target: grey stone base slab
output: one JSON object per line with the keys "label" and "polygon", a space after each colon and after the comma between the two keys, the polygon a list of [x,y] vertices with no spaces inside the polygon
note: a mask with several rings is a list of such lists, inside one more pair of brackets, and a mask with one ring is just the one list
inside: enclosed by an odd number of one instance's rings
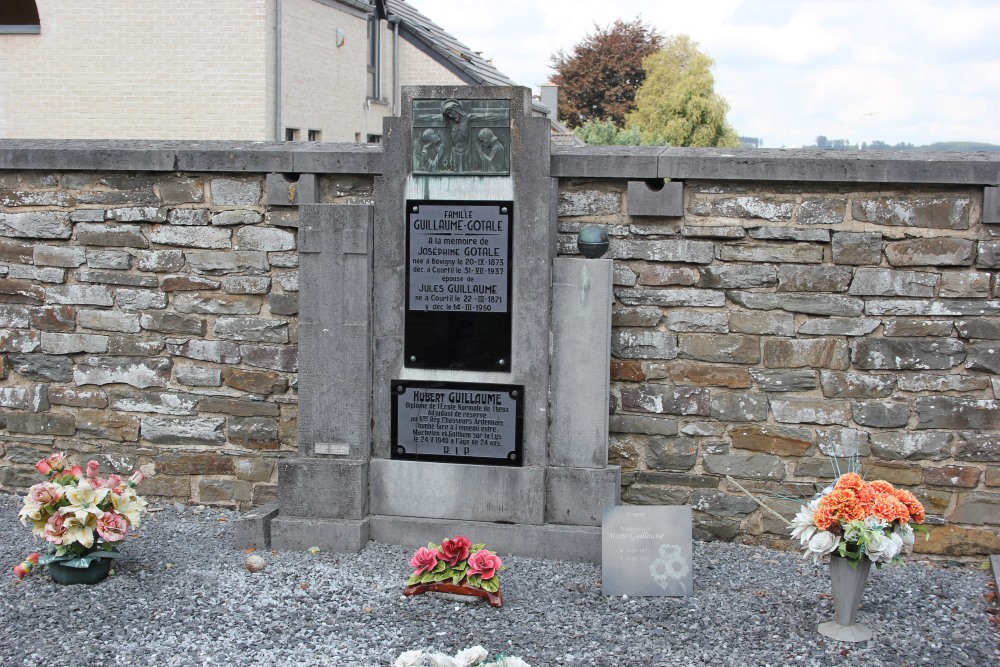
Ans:
{"label": "grey stone base slab", "polygon": [[532,467],[523,468],[378,459],[370,461],[371,471],[371,514],[433,518],[450,518],[468,521],[505,521],[524,524],[542,524],[544,520],[544,469]]}
{"label": "grey stone base slab", "polygon": [[320,519],[312,517],[285,516],[280,514],[271,521],[271,548],[282,550],[305,550],[314,546],[326,551],[341,553],[358,553],[368,542],[370,538],[369,519],[356,520]]}
{"label": "grey stone base slab", "polygon": [[854,624],[847,626],[841,625],[835,621],[830,621],[819,624],[817,629],[820,634],[835,640],[846,642],[858,642],[867,641],[871,639],[873,635],[872,629],[867,626],[860,624]]}
{"label": "grey stone base slab", "polygon": [[527,557],[566,561],[600,563],[601,557],[601,528],[592,526],[516,525],[444,519],[431,519],[374,515],[370,519],[370,536],[375,541],[384,543],[411,547],[415,550],[430,541],[437,543],[443,539],[459,535],[466,536],[475,543],[486,543],[486,548],[503,556],[508,554]]}
{"label": "grey stone base slab", "polygon": [[603,468],[607,463],[610,380],[611,318],[613,261],[604,259],[556,258],[553,262],[550,404],[551,421],[549,455],[551,465]]}
{"label": "grey stone base slab", "polygon": [[274,501],[265,505],[254,508],[243,514],[234,526],[233,537],[234,546],[239,549],[253,547],[258,549],[269,548],[271,544],[271,522],[279,513],[278,501]]}
{"label": "grey stone base slab", "polygon": [[551,467],[546,469],[546,522],[553,524],[600,526],[603,508],[607,506],[620,504],[621,473],[619,466],[610,466],[604,469],[560,467]]}
{"label": "grey stone base slab", "polygon": [[1000,187],[984,187],[984,193],[983,214],[982,218],[984,223],[989,224],[996,224],[1000,223]]}
{"label": "grey stone base slab", "polygon": [[333,519],[363,519],[368,513],[368,464],[364,461],[309,458],[279,460],[279,478],[278,501],[285,514]]}

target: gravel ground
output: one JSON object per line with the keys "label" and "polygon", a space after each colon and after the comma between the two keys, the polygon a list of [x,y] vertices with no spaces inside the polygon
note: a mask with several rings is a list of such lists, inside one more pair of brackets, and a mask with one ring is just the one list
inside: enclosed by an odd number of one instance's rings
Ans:
{"label": "gravel ground", "polygon": [[496,610],[479,601],[471,605],[426,595],[404,598],[401,593],[412,549],[372,543],[358,555],[298,552],[263,553],[267,569],[253,575],[244,568],[245,554],[231,545],[231,531],[238,512],[171,504],[148,516],[138,539],[129,541],[130,560],[118,563],[115,575],[98,585],[62,587],[38,571],[19,583],[10,569],[42,544],[15,520],[21,498],[0,493],[0,651],[0,664],[5,666],[174,665],[389,665],[403,651],[417,648],[450,653],[478,643],[491,652],[519,656],[532,665],[728,665],[751,666],[824,665],[903,666],[1000,665],[1000,633],[986,612],[992,576],[976,565],[911,563],[872,571],[860,613],[861,621],[875,628],[877,639],[857,645],[829,641],[816,632],[816,625],[833,617],[827,570],[793,554],[734,544],[696,542],[694,552],[695,595],[685,598],[602,597],[599,566],[506,556],[502,583],[504,606]]}

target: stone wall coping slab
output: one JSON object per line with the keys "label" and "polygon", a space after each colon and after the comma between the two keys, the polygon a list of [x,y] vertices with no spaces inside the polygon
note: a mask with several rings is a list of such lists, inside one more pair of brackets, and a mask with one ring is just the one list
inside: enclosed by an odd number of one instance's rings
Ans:
{"label": "stone wall coping slab", "polygon": [[[835,151],[812,149],[741,149],[603,146],[566,147],[552,145],[551,176],[558,178],[582,177],[628,179],[672,178],[679,179],[939,184],[944,185],[995,186],[1000,184],[1000,154],[981,152],[919,151]],[[0,139],[0,170],[92,170],[320,173],[380,174],[382,170],[382,147],[368,144],[312,142],[83,140]]]}
{"label": "stone wall coping slab", "polygon": [[929,183],[949,185],[994,185],[1000,182],[1000,154],[983,152],[919,151],[834,151],[814,149],[742,149],[602,146],[570,147],[552,146],[552,177],[641,178],[770,181],[896,183]]}
{"label": "stone wall coping slab", "polygon": [[35,170],[154,171],[329,173],[374,174],[381,173],[382,150],[376,145],[343,143],[240,141],[149,141],[127,140],[16,140],[0,140],[0,170]]}

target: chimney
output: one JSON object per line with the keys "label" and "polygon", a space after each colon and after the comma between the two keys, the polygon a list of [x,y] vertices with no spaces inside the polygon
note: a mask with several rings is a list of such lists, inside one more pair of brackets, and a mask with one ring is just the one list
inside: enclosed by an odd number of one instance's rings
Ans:
{"label": "chimney", "polygon": [[558,94],[559,86],[549,83],[543,84],[540,88],[540,102],[551,110],[549,117],[551,121],[558,122]]}

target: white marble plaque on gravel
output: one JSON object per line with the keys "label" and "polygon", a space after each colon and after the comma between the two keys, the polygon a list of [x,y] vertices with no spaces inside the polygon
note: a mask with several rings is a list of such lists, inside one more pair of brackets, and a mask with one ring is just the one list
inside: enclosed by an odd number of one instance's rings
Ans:
{"label": "white marble plaque on gravel", "polygon": [[605,506],[602,521],[602,591],[604,595],[659,596],[687,596],[693,594],[692,523],[691,506]]}

